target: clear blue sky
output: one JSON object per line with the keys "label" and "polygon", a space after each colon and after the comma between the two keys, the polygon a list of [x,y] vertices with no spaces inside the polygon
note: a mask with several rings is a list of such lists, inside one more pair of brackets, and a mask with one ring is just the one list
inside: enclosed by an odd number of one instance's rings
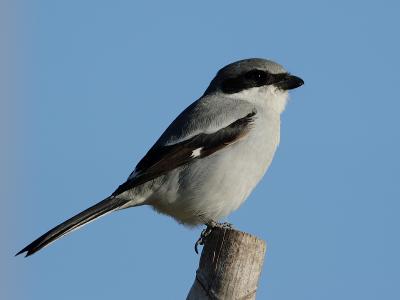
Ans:
{"label": "clear blue sky", "polygon": [[10,1],[3,13],[7,24],[2,61],[8,62],[4,78],[8,89],[2,97],[2,152],[0,299],[184,299],[192,283],[199,258],[192,249],[201,229],[190,230],[146,207],[127,210],[107,216],[60,240],[28,259],[12,256],[29,242],[55,225],[111,193],[127,176],[135,165],[175,116],[202,93],[218,69],[234,60],[251,57],[272,58],[306,81],[306,85],[292,93],[291,100],[283,116],[281,143],[270,170],[245,204],[227,220],[241,230],[250,232],[268,241],[268,248],[258,292],[258,299],[400,299],[400,219],[400,120],[399,5],[394,1],[203,1],[194,4],[183,1],[25,1]]}

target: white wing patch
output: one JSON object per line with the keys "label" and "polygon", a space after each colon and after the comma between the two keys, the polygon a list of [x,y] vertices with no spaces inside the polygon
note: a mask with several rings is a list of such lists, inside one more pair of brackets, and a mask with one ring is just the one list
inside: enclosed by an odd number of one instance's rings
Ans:
{"label": "white wing patch", "polygon": [[201,152],[201,150],[204,148],[202,147],[200,148],[198,148],[192,151],[191,158],[194,158],[200,156]]}

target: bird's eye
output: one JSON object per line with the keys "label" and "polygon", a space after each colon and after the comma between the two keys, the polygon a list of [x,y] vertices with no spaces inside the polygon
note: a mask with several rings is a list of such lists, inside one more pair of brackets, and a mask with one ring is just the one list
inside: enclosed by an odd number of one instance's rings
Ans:
{"label": "bird's eye", "polygon": [[268,75],[266,72],[259,70],[254,70],[247,72],[244,76],[246,79],[255,83],[258,85],[262,85],[267,83],[268,79]]}
{"label": "bird's eye", "polygon": [[236,77],[226,79],[222,82],[221,86],[222,92],[230,94],[237,93],[243,90],[248,89],[255,87],[258,87],[270,84],[272,75],[267,72],[255,69],[240,75]]}

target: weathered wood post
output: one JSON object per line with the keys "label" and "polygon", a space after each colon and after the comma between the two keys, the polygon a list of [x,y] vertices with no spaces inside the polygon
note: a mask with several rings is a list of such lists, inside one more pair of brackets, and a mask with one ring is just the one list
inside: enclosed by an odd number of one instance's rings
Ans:
{"label": "weathered wood post", "polygon": [[218,300],[227,299],[232,300],[236,299],[247,300],[256,298],[257,285],[262,268],[266,250],[266,243],[256,237],[246,233],[232,229],[219,228],[215,228],[206,239],[202,252],[199,265],[194,282],[187,297],[187,300],[204,300],[202,299]]}

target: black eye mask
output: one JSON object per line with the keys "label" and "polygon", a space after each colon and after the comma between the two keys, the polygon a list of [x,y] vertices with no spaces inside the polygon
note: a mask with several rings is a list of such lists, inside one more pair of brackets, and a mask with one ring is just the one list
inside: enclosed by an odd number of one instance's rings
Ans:
{"label": "black eye mask", "polygon": [[221,88],[224,93],[229,94],[237,93],[244,90],[255,87],[259,87],[261,86],[274,84],[284,80],[287,75],[286,73],[276,74],[272,74],[268,72],[256,69],[245,73],[233,78],[229,78],[222,82]]}

